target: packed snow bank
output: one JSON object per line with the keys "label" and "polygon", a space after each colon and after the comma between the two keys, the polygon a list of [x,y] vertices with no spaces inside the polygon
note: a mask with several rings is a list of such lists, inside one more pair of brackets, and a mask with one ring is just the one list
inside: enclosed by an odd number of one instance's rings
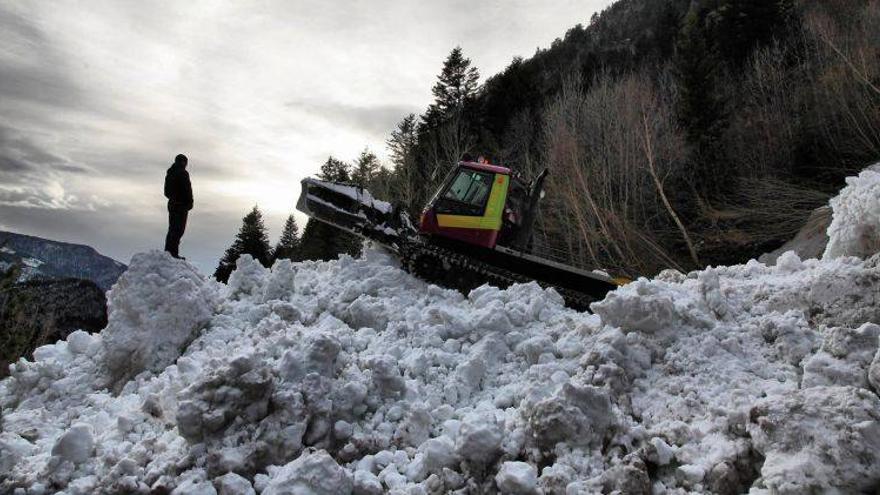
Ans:
{"label": "packed snow bank", "polygon": [[[332,262],[278,263],[270,270],[243,256],[227,287],[205,279],[188,265],[157,252],[138,256],[111,296],[110,324],[102,334],[74,333],[65,341],[36,350],[33,362],[19,361],[0,385],[0,493],[338,493],[342,494],[537,493],[856,493],[880,488],[880,255],[804,261],[788,252],[772,267],[757,262],[690,273],[665,272],[654,280],[638,280],[610,294],[588,314],[564,309],[561,296],[531,283],[502,290],[484,286],[466,296],[423,283],[400,270],[389,256],[368,249],[362,259],[343,258]],[[132,356],[130,365],[122,365],[123,348]]]}
{"label": "packed snow bank", "polygon": [[832,220],[828,230],[829,241],[823,256],[824,260],[846,256],[866,257],[880,251],[880,166],[874,166],[863,171],[856,177],[846,178],[847,186],[831,202],[833,213]]}

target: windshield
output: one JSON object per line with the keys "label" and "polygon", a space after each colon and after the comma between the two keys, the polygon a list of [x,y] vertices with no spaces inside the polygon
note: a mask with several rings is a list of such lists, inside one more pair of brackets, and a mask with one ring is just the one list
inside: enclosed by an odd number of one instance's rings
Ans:
{"label": "windshield", "polygon": [[493,176],[492,174],[463,169],[458,174],[444,195],[444,199],[450,199],[458,202],[481,207],[485,204],[492,186]]}

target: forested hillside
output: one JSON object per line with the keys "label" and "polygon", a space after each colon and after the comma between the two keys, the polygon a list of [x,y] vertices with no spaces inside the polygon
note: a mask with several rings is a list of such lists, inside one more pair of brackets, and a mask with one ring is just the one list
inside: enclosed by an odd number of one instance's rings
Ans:
{"label": "forested hillside", "polygon": [[735,263],[776,248],[793,235],[812,211],[840,187],[845,176],[880,158],[880,3],[876,0],[796,2],[792,0],[621,0],[528,59],[515,58],[505,70],[480,84],[477,70],[458,47],[451,52],[432,91],[436,101],[421,115],[404,116],[387,141],[392,159],[391,167],[363,171],[358,180],[378,196],[403,203],[416,215],[445,173],[464,154],[483,155],[528,177],[550,168],[535,250],[585,267],[601,267],[629,275],[650,275],[666,267],[689,269],[710,264]]}

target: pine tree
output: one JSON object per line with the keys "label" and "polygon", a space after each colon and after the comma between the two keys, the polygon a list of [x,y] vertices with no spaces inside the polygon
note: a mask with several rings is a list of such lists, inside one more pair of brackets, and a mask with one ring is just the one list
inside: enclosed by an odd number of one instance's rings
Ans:
{"label": "pine tree", "polygon": [[349,182],[351,178],[350,166],[348,164],[330,156],[324,164],[323,163],[318,174],[319,179],[332,182]]}
{"label": "pine tree", "polygon": [[237,259],[243,254],[248,254],[268,268],[272,259],[272,252],[261,212],[256,205],[252,210],[242,219],[242,225],[232,245],[227,249],[216,270],[214,275],[217,280],[225,283],[235,268]]}
{"label": "pine tree", "polygon": [[280,239],[273,252],[273,263],[280,259],[286,259],[298,262],[300,253],[300,245],[299,228],[294,216],[290,215],[284,225]]}
{"label": "pine tree", "polygon": [[412,160],[417,142],[417,128],[416,115],[411,113],[402,119],[391,133],[391,137],[386,141],[390,154],[391,161],[395,170],[402,169],[406,167]]}
{"label": "pine tree", "polygon": [[372,181],[374,177],[381,167],[378,159],[375,154],[365,148],[355,162],[352,172],[352,182],[360,187],[368,187]]}
{"label": "pine tree", "polygon": [[457,46],[452,51],[445,61],[441,72],[432,90],[435,100],[429,107],[423,119],[428,128],[434,128],[441,124],[453,113],[463,111],[468,104],[472,103],[476,95],[478,85],[479,73],[477,69],[471,66],[471,60],[464,57],[461,47]]}
{"label": "pine tree", "polygon": [[386,143],[388,148],[393,169],[393,185],[394,195],[412,211],[422,206],[416,204],[416,198],[422,197],[420,192],[427,180],[426,174],[422,173],[423,169],[417,167],[416,154],[418,143],[418,126],[416,114],[409,114],[399,122]]}

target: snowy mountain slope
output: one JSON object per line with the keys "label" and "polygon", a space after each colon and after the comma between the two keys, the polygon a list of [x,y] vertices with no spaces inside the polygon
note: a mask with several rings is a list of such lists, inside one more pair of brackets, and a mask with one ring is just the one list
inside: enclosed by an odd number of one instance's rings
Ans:
{"label": "snowy mountain slope", "polygon": [[880,254],[861,259],[844,255],[862,252],[876,241],[859,208],[874,200],[880,177],[862,174],[834,203],[834,251],[823,260],[801,260],[790,252],[771,268],[757,262],[687,274],[671,272],[622,287],[594,306],[594,315],[567,310],[557,294],[529,283],[502,290],[483,286],[466,297],[411,278],[382,253],[367,251],[364,258],[294,264],[282,261],[270,271],[244,256],[226,287],[202,276],[192,266],[157,252],[139,254],[109,294],[110,322],[102,334],[73,333],[66,341],[37,349],[34,362],[18,362],[0,386],[0,491],[36,493],[261,493],[265,494],[482,493],[752,493],[869,492],[880,487]]}
{"label": "snowy mountain slope", "polygon": [[45,279],[78,278],[93,281],[106,292],[126,269],[125,265],[100,254],[89,246],[54,241],[26,235],[0,231],[0,270],[4,270],[15,264],[22,264],[22,280]]}

